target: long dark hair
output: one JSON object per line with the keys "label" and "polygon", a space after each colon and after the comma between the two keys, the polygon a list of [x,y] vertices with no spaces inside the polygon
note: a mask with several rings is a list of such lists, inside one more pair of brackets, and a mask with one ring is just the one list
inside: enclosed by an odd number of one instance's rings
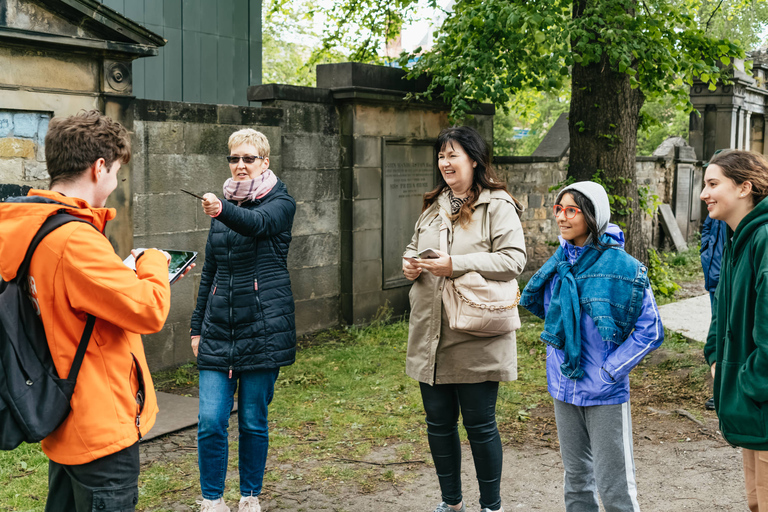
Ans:
{"label": "long dark hair", "polygon": [[[449,146],[453,148],[456,143],[466,152],[470,159],[477,163],[473,173],[473,182],[470,188],[468,198],[459,211],[457,217],[463,226],[469,223],[474,210],[474,206],[483,188],[491,190],[503,190],[512,196],[504,183],[499,180],[491,163],[491,157],[489,147],[478,132],[473,128],[466,126],[461,126],[443,129],[440,133],[434,146],[436,155]],[[423,211],[431,206],[448,185],[443,178],[442,173],[438,173],[437,187],[423,196]]]}
{"label": "long dark hair", "polygon": [[574,189],[569,189],[562,192],[559,196],[557,204],[561,204],[562,196],[567,193],[571,195],[578,208],[580,209],[584,217],[588,234],[587,241],[592,243],[595,248],[601,251],[608,248],[617,246],[614,244],[607,244],[600,239],[599,230],[597,224],[593,202],[582,193]]}

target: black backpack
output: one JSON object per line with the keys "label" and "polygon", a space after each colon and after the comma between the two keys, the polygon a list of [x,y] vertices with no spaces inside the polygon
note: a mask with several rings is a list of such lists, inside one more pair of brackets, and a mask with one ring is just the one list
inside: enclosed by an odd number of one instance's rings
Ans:
{"label": "black backpack", "polygon": [[88,315],[85,328],[68,376],[64,379],[59,378],[53,363],[42,322],[28,293],[28,275],[31,258],[39,242],[52,231],[69,222],[75,221],[91,223],[61,211],[46,220],[33,239],[15,278],[8,283],[0,279],[0,450],[12,450],[22,442],[33,443],[41,441],[64,421],[70,412],[70,401],[75,387],[76,379],[92,333],[95,317]]}

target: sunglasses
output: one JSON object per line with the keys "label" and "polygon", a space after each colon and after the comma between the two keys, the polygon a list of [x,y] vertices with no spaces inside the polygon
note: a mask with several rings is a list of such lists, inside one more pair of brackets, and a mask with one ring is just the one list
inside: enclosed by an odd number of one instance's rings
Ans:
{"label": "sunglasses", "polygon": [[229,164],[238,164],[241,158],[245,164],[252,164],[258,159],[265,159],[265,156],[227,156],[226,158]]}
{"label": "sunglasses", "polygon": [[565,211],[565,219],[572,219],[578,214],[582,212],[581,208],[571,206],[563,207],[562,205],[556,204],[553,208],[554,213],[555,217],[559,216],[561,212]]}

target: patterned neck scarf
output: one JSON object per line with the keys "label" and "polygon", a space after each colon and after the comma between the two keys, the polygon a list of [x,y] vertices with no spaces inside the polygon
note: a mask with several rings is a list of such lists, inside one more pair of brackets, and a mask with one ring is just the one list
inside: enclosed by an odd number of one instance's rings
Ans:
{"label": "patterned neck scarf", "polygon": [[453,215],[456,215],[459,211],[464,203],[468,200],[469,197],[459,198],[455,197],[451,189],[449,192],[449,196],[451,207],[451,211]]}
{"label": "patterned neck scarf", "polygon": [[252,180],[236,181],[230,178],[225,182],[223,189],[224,197],[228,200],[237,200],[239,204],[246,201],[253,201],[262,197],[269,193],[277,183],[277,178],[271,170],[267,169],[259,176]]}

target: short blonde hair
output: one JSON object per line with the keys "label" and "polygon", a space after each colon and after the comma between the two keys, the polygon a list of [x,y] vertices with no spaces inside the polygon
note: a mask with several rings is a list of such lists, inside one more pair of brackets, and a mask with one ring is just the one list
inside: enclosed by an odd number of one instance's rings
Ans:
{"label": "short blonde hair", "polygon": [[258,155],[254,156],[270,157],[270,146],[267,137],[262,133],[253,129],[242,129],[231,134],[228,140],[228,147],[230,151],[235,147],[245,144],[250,144],[258,151]]}

